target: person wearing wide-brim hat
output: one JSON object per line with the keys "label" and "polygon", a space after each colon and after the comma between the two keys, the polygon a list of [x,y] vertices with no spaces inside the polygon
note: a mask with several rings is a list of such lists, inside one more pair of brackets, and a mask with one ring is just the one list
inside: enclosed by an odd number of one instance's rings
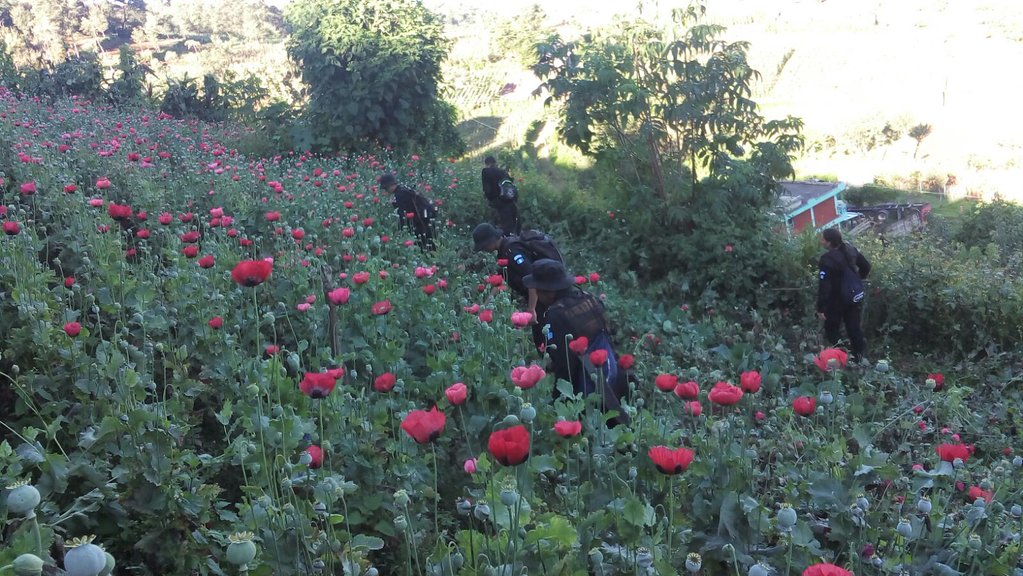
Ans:
{"label": "person wearing wide-brim hat", "polygon": [[393,195],[392,201],[395,211],[403,225],[411,229],[417,237],[420,247],[427,251],[435,249],[433,220],[438,214],[437,208],[431,200],[418,192],[398,183],[396,177],[390,173],[385,173],[380,178],[379,184],[381,189]]}
{"label": "person wearing wide-brim hat", "polygon": [[[574,392],[588,394],[596,391],[601,394],[604,410],[618,410],[617,422],[626,423],[628,419],[619,402],[628,390],[628,381],[625,372],[618,370],[617,355],[612,344],[609,325],[604,307],[596,297],[578,288],[573,277],[569,273],[562,262],[542,258],[534,263],[532,273],[523,279],[524,286],[536,291],[539,302],[548,307],[541,321],[546,342],[546,352],[551,360],[551,367],[556,377],[572,383]],[[605,350],[607,358],[603,363],[595,366],[591,352]],[[569,344],[586,339],[586,348],[573,351]]]}

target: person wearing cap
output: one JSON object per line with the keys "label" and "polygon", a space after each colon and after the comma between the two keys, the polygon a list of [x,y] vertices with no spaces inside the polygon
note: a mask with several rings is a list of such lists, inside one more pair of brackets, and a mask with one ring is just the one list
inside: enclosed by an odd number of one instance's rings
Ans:
{"label": "person wearing cap", "polygon": [[418,192],[398,183],[394,175],[389,172],[380,177],[380,188],[393,195],[392,203],[403,227],[409,227],[417,237],[420,247],[426,250],[435,250],[433,220],[437,214],[437,209],[433,202]]}
{"label": "person wearing cap", "polygon": [[517,199],[511,200],[501,198],[501,182],[512,179],[507,171],[497,165],[496,159],[492,156],[487,156],[484,160],[485,165],[481,172],[482,186],[485,198],[495,212],[499,228],[507,235],[518,234],[521,230],[517,205]]}
{"label": "person wearing cap", "polygon": [[[574,392],[587,394],[595,392],[601,394],[604,410],[618,410],[617,422],[626,423],[629,419],[619,403],[628,390],[628,379],[624,370],[618,370],[617,356],[612,343],[605,308],[597,298],[577,287],[575,280],[560,261],[542,258],[534,263],[532,273],[522,279],[528,289],[536,291],[539,303],[547,307],[541,321],[546,342],[546,353],[550,358],[552,371],[558,378],[572,383]],[[596,350],[607,351],[607,359],[602,365],[594,366],[590,353]],[[585,337],[589,344],[583,353],[573,352],[568,344]]]}

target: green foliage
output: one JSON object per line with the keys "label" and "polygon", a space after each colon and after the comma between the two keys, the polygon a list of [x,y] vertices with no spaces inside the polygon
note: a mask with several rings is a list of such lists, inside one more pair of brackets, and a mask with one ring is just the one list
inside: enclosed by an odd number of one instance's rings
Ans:
{"label": "green foliage", "polygon": [[440,19],[417,0],[328,1],[324,0],[300,0],[288,5],[286,16],[292,30],[288,46],[289,55],[301,66],[303,80],[309,89],[306,116],[314,130],[315,148],[323,150],[353,150],[370,145],[381,145],[415,151],[431,149],[442,152],[460,152],[462,145],[455,129],[455,110],[439,98],[440,65],[448,49]]}
{"label": "green foliage", "polygon": [[118,69],[121,76],[110,85],[108,92],[110,100],[116,104],[139,103],[142,99],[146,69],[138,63],[136,54],[127,46],[122,46],[119,51],[119,60]]}
{"label": "green foliage", "polygon": [[510,17],[502,18],[490,29],[492,49],[491,60],[494,61],[512,57],[525,64],[532,64],[536,55],[536,46],[546,40],[550,34],[550,27],[543,25],[548,16],[540,4],[534,4]]}
{"label": "green foliage", "polygon": [[63,97],[75,95],[90,99],[97,99],[103,95],[103,70],[96,53],[88,52],[83,52],[79,55],[71,57],[55,66],[51,71],[44,70],[40,76],[38,92],[51,97]]}
{"label": "green foliage", "polygon": [[747,43],[720,40],[724,28],[702,22],[705,10],[701,4],[673,12],[674,25],[669,30],[645,20],[618,21],[617,26],[572,41],[554,35],[538,46],[539,60],[533,69],[551,95],[548,101],[562,103],[559,132],[568,143],[593,156],[613,149],[617,163],[627,158],[632,168],[623,172],[623,180],[634,186],[648,181],[661,204],[697,202],[700,179],[727,175],[737,161],[752,160],[766,179],[792,174],[791,158],[802,146],[801,121],[792,117],[781,121],[765,121],[751,97],[753,82],[760,76],[747,64]]}

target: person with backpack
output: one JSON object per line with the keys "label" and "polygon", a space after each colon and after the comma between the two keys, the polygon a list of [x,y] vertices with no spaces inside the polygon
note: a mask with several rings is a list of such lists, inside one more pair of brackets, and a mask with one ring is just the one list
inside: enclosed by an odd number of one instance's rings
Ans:
{"label": "person with backpack", "polygon": [[562,262],[550,259],[540,259],[533,264],[532,273],[522,279],[528,289],[536,291],[539,303],[547,307],[542,319],[546,355],[550,356],[551,369],[558,379],[571,382],[575,393],[587,394],[596,393],[601,395],[603,409],[619,411],[612,423],[627,423],[629,418],[620,405],[630,386],[625,370],[619,370],[617,354],[613,345],[605,309],[596,297],[578,288]]}
{"label": "person with backpack", "polygon": [[380,188],[393,195],[392,204],[402,226],[412,230],[416,236],[419,244],[422,249],[431,251],[435,249],[433,221],[439,212],[432,201],[420,193],[403,185],[399,185],[394,175],[389,172],[380,177]]}
{"label": "person with backpack", "polygon": [[540,259],[551,259],[563,262],[563,257],[553,240],[546,234],[537,230],[528,230],[516,235],[507,235],[501,230],[488,223],[480,223],[473,231],[474,249],[480,251],[497,252],[498,259],[506,261],[507,281],[511,289],[526,300],[527,311],[534,315],[534,325],[542,311],[537,309],[538,303],[535,291],[530,290],[523,284],[523,278],[532,273],[534,262]]}
{"label": "person with backpack", "polygon": [[828,228],[822,232],[821,240],[828,250],[821,256],[819,264],[819,280],[817,304],[817,312],[820,319],[824,321],[824,336],[831,345],[837,344],[841,335],[841,326],[843,322],[850,342],[853,357],[862,361],[866,345],[861,325],[861,321],[865,295],[863,280],[867,278],[871,269],[871,264],[855,247],[844,241],[841,232],[835,228]]}
{"label": "person with backpack", "polygon": [[506,170],[498,166],[496,160],[493,156],[487,156],[484,160],[485,165],[481,172],[482,186],[485,198],[495,212],[498,226],[506,235],[517,234],[521,231],[521,227],[517,205],[518,191],[512,178]]}

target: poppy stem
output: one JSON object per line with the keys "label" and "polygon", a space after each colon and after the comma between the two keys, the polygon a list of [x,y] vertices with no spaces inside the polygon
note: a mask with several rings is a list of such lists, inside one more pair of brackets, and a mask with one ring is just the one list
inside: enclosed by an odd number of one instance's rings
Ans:
{"label": "poppy stem", "polygon": [[435,446],[435,442],[430,442],[431,448],[433,454],[434,488],[433,498],[434,512],[435,536],[437,540],[436,548],[438,551],[441,547],[441,533],[439,529],[439,513],[438,509],[439,491],[438,473],[439,463],[437,459],[437,455]]}

